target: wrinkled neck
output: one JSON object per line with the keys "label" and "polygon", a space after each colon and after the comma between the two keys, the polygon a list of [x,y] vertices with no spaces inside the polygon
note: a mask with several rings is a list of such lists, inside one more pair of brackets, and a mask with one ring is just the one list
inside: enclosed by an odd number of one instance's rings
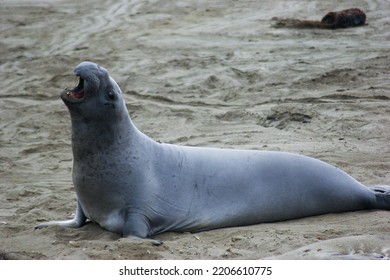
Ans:
{"label": "wrinkled neck", "polygon": [[72,147],[75,160],[88,156],[100,154],[103,154],[110,150],[120,151],[128,148],[130,145],[135,147],[140,142],[149,142],[150,139],[137,129],[128,115],[119,118],[97,120],[82,120],[72,119]]}

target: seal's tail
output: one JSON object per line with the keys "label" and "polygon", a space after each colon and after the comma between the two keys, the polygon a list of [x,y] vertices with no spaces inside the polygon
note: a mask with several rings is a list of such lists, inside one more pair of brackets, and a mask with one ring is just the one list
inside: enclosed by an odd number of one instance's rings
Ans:
{"label": "seal's tail", "polygon": [[374,191],[376,199],[376,203],[375,208],[387,210],[390,210],[390,186],[386,185],[376,185],[374,186],[370,186],[370,189]]}

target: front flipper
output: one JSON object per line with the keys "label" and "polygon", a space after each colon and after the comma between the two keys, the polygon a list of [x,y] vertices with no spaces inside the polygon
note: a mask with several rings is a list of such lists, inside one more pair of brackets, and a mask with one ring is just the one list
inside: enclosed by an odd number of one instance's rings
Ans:
{"label": "front flipper", "polygon": [[143,215],[138,213],[132,212],[127,212],[125,216],[125,221],[122,232],[124,238],[129,238],[136,241],[142,241],[151,242],[151,244],[157,246],[162,244],[162,241],[149,238],[150,236],[150,231],[149,222],[147,218]]}
{"label": "front flipper", "polygon": [[59,225],[57,226],[76,228],[80,227],[84,225],[86,221],[86,217],[79,202],[77,200],[77,205],[75,217],[74,218],[70,220],[58,221],[54,221],[44,222],[39,224],[35,226],[35,229],[39,229],[44,228],[50,226]]}

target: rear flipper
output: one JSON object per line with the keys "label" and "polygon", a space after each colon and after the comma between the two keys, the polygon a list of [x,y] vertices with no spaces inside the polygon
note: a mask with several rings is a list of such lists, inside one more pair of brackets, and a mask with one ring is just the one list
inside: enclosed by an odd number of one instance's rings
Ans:
{"label": "rear flipper", "polygon": [[373,186],[370,186],[370,188],[373,192],[374,191],[376,199],[376,203],[373,207],[377,209],[390,210],[390,186],[384,185],[377,185]]}

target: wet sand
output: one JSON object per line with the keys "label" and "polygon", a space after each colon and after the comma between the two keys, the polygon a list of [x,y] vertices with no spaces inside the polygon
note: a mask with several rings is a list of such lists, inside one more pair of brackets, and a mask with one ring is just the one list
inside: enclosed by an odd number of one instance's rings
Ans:
{"label": "wet sand", "polygon": [[[312,156],[334,164],[365,184],[390,184],[390,32],[390,4],[387,0],[367,1],[193,1],[101,1],[38,1],[2,0],[0,12],[0,76],[0,258],[39,259],[247,259],[270,258],[293,259],[390,259],[390,211],[366,211],[324,215],[291,221],[217,230],[193,234],[168,233],[157,236],[165,243],[158,247],[121,238],[91,223],[79,229],[50,228],[39,230],[32,229],[40,221],[62,219],[73,216],[77,201],[71,179],[72,158],[70,142],[70,120],[67,109],[58,97],[62,89],[74,84],[73,67],[83,60],[92,60],[106,67],[121,86],[132,118],[138,128],[156,140],[183,145],[290,151]],[[328,12],[357,6],[366,12],[368,26],[334,30],[308,30],[273,28],[271,18],[319,19]]]}

